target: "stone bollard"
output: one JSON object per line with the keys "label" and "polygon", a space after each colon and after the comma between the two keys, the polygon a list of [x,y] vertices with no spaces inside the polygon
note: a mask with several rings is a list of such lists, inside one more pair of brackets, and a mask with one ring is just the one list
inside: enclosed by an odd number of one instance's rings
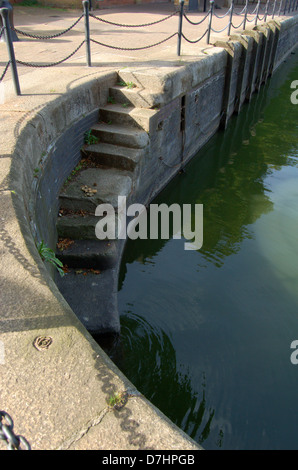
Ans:
{"label": "stone bollard", "polygon": [[[13,31],[14,26],[13,17],[13,8],[9,1],[3,0],[2,1],[0,0],[0,9],[3,8],[7,8],[9,11],[9,20],[11,27],[11,29],[12,41],[17,42],[15,41],[19,41],[19,39],[16,34],[14,30]],[[0,16],[0,31],[3,26],[3,21],[1,15]],[[5,35],[2,35],[1,42],[4,41],[5,41]]]}

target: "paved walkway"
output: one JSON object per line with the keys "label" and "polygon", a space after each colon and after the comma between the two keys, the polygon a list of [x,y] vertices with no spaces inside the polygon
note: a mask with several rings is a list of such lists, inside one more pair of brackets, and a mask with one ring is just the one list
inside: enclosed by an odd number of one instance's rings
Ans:
{"label": "paved walkway", "polygon": [[[207,34],[199,43],[191,44],[182,38],[181,58],[177,57],[177,34],[174,37],[157,46],[143,50],[121,50],[113,49],[91,42],[92,66],[94,70],[99,68],[106,71],[124,66],[135,66],[139,64],[143,66],[145,62],[152,67],[158,65],[159,61],[191,60],[195,57],[198,50],[206,47]],[[14,43],[15,53],[17,60],[36,65],[41,68],[34,68],[18,65],[18,72],[20,77],[21,91],[24,93],[29,91],[26,86],[30,85],[30,92],[34,91],[34,83],[30,80],[28,85],[22,78],[25,74],[31,74],[33,70],[41,74],[45,65],[59,61],[65,58],[79,46],[85,38],[84,31],[84,18],[66,34],[54,39],[44,40],[32,39],[18,34],[20,41]],[[154,44],[164,40],[178,31],[178,25],[179,15],[177,14],[164,21],[148,27],[136,28],[119,27],[98,21],[94,18],[90,18],[91,37],[96,41],[116,47],[129,48],[136,48]],[[24,7],[14,7],[14,21],[15,27],[30,34],[43,36],[56,34],[70,27],[81,15],[83,11]],[[172,14],[176,9],[175,5],[168,3],[144,5],[136,5],[110,9],[94,10],[92,14],[104,20],[124,24],[139,24],[155,22]],[[66,72],[69,76],[69,71],[76,76],[86,74],[85,63],[86,65],[85,43],[73,57],[58,66],[46,68],[46,77],[54,70],[54,74]],[[198,26],[191,25],[184,17],[183,22],[183,33],[189,40],[194,41],[204,34],[208,25],[208,18]],[[212,26],[214,30],[219,31],[227,25],[229,20],[229,14],[223,18],[213,17]],[[6,45],[3,41],[0,45],[0,73],[1,75],[8,60]],[[39,82],[35,92],[52,92],[51,80],[45,80],[43,87]],[[194,22],[200,21],[207,14],[203,12],[186,12],[189,19]],[[218,0],[214,11],[216,15],[223,16],[228,11],[223,6],[223,0]],[[216,34],[212,31],[211,38],[211,43],[218,38],[227,35],[227,29],[222,33]],[[243,20],[243,16],[234,16],[233,25],[238,26]],[[11,78],[11,69],[5,75],[4,82],[7,86]],[[255,22],[247,22],[247,28],[252,28]],[[242,31],[242,25],[239,29],[232,28],[231,32]],[[234,8],[236,13],[240,13],[243,7]],[[6,101],[8,98],[9,87],[6,86]],[[252,5],[249,12],[252,12],[256,7]],[[265,11],[260,11],[262,18]],[[250,20],[254,17],[249,15]]]}
{"label": "paved walkway", "polygon": [[[70,448],[75,449],[180,449],[197,450],[197,445],[181,434],[164,420],[160,420],[152,408],[131,389],[127,396],[128,404],[120,413],[111,413],[106,401],[108,395],[130,387],[125,378],[120,376],[114,366],[97,348],[80,324],[76,323],[62,299],[51,294],[36,264],[36,259],[28,248],[33,242],[29,238],[25,241],[16,220],[9,183],[11,156],[20,132],[35,112],[63,93],[70,92],[77,85],[116,69],[133,66],[158,69],[175,67],[196,59],[198,51],[206,47],[205,39],[199,44],[192,45],[183,41],[181,58],[176,56],[177,36],[159,46],[143,51],[116,51],[92,43],[92,68],[86,67],[84,46],[69,60],[54,68],[18,66],[22,96],[15,97],[10,68],[0,87],[0,242],[1,265],[0,286],[0,317],[1,345],[5,345],[6,363],[0,355],[0,405],[14,417],[16,432],[25,435],[36,449]],[[98,41],[125,47],[138,47],[158,42],[177,31],[178,15],[149,28],[119,28],[91,19],[91,35]],[[20,37],[20,41],[14,43],[17,60],[43,65],[60,60],[69,55],[84,39],[83,21],[65,35],[48,41]],[[67,28],[81,15],[80,11],[63,11],[56,9],[16,7],[14,11],[15,27],[33,34],[51,35]],[[147,23],[160,19],[174,11],[172,4],[158,4],[92,12],[107,20],[129,24]],[[32,345],[35,337],[49,331],[55,340],[47,352],[40,353]],[[191,39],[197,39],[204,31],[206,26],[196,27],[184,21],[184,34]],[[0,43],[0,75],[7,62],[6,43]],[[205,13],[188,13],[192,21],[198,21]],[[228,19],[213,21],[214,28],[221,29]],[[216,13],[222,15],[228,10],[221,8]]]}

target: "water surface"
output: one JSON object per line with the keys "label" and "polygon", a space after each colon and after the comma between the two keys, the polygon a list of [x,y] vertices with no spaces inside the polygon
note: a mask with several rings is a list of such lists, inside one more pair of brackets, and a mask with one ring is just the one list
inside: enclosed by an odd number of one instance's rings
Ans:
{"label": "water surface", "polygon": [[177,176],[154,203],[204,204],[204,244],[200,251],[184,251],[184,240],[138,240],[128,242],[123,259],[119,290],[119,307],[121,315],[121,339],[110,353],[113,360],[138,389],[173,421],[206,449],[297,449],[297,410],[298,366],[291,364],[291,342],[298,338],[298,106],[291,103],[291,82],[298,79],[297,49],[248,105],[244,106],[239,116],[233,117],[226,132],[217,133],[186,168],[186,172]]}

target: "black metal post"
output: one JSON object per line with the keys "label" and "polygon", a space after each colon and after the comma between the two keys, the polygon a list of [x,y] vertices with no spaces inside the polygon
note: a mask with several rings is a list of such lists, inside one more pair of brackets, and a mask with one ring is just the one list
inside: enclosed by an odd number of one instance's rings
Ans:
{"label": "black metal post", "polygon": [[276,8],[276,0],[274,0],[274,3],[272,15],[272,19],[274,19]]}
{"label": "black metal post", "polygon": [[231,7],[231,9],[229,21],[228,32],[228,36],[230,36],[231,29],[232,23],[233,14],[234,6],[234,0],[232,0]]}
{"label": "black metal post", "polygon": [[267,0],[265,12],[264,18],[264,22],[266,22],[268,14],[269,6],[269,0]]}
{"label": "black metal post", "polygon": [[180,56],[181,50],[182,29],[183,16],[184,4],[184,0],[180,0],[180,11],[179,18],[178,35],[177,51],[177,55]]}
{"label": "black metal post", "polygon": [[287,14],[286,13],[287,6],[288,0],[286,0],[285,3],[284,11],[283,15]]}
{"label": "black metal post", "polygon": [[248,1],[250,0],[246,0],[245,13],[243,25],[243,30],[245,30],[247,20],[248,6]]}
{"label": "black metal post", "polygon": [[90,39],[90,34],[89,15],[89,0],[83,0],[84,15],[85,21],[85,31],[86,51],[86,62],[88,67],[91,67],[91,58]]}
{"label": "black metal post", "polygon": [[4,31],[8,52],[9,58],[12,69],[13,80],[16,94],[19,96],[21,93],[18,76],[17,69],[16,61],[15,57],[11,31],[9,20],[9,12],[8,8],[1,8],[0,11],[3,22],[5,29],[5,33]]}
{"label": "black metal post", "polygon": [[257,25],[258,18],[259,16],[260,4],[260,0],[258,0],[257,10],[256,15],[255,25]]}
{"label": "black metal post", "polygon": [[[18,39],[16,32],[14,30],[13,11],[13,8],[9,1],[3,0],[2,1],[0,0],[0,9],[3,8],[7,8],[9,12],[8,15],[11,28],[11,33],[12,41],[14,42],[19,41],[19,37]],[[4,26],[3,22],[0,16],[0,30],[3,24],[3,26]],[[4,39],[5,41],[5,36]]]}
{"label": "black metal post", "polygon": [[209,22],[208,27],[207,40],[207,44],[210,44],[210,38],[211,30],[212,20],[214,5],[214,0],[210,0],[210,7]]}

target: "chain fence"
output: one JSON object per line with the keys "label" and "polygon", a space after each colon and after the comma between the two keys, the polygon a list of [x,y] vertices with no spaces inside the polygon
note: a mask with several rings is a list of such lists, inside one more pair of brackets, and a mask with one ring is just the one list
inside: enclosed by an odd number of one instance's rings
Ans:
{"label": "chain fence", "polygon": [[15,434],[14,429],[14,425],[13,421],[11,417],[8,413],[4,411],[0,411],[0,440],[5,441],[8,450],[31,450],[31,447],[27,440],[22,436]]}
{"label": "chain fence", "polygon": [[[207,39],[207,44],[210,44],[210,38],[211,32],[217,34],[226,31],[229,37],[232,28],[238,29],[242,26],[244,31],[247,22],[257,24],[258,21],[266,21],[269,16],[273,19],[275,15],[279,16],[296,11],[298,7],[298,0],[274,0],[273,3],[269,0],[264,5],[258,0],[254,10],[250,11],[252,3],[254,4],[256,0],[245,0],[245,4],[241,11],[236,11],[234,0],[232,0],[229,8],[224,14],[220,15],[215,11],[214,0],[210,0],[210,6],[204,17],[197,21],[189,18],[184,9],[184,0],[180,0],[180,5],[175,11],[168,15],[155,21],[139,24],[131,24],[119,23],[102,18],[88,11],[90,4],[89,0],[82,0],[84,12],[73,24],[64,30],[52,35],[44,35],[32,34],[14,27],[9,24],[8,11],[5,7],[0,9],[3,26],[0,30],[0,41],[3,35],[7,44],[9,55],[9,60],[5,65],[2,74],[0,70],[0,84],[2,81],[11,65],[14,83],[17,94],[21,94],[17,74],[17,64],[28,67],[37,68],[45,68],[59,65],[72,58],[86,43],[86,61],[88,66],[91,66],[91,54],[90,43],[106,48],[122,51],[138,51],[156,47],[172,39],[177,35],[177,55],[180,56],[182,39],[191,44],[198,44],[205,36]],[[66,57],[55,62],[44,64],[23,61],[15,58],[11,36],[11,32],[32,39],[43,41],[58,38],[66,34],[78,25],[84,17],[85,27],[85,39]],[[99,41],[91,37],[89,23],[90,19],[105,24],[121,28],[139,28],[150,27],[166,21],[174,17],[175,15],[179,15],[178,31],[161,40],[148,45],[133,47],[118,46]],[[196,27],[206,22],[206,28],[202,34],[196,39],[190,39],[183,33],[182,26],[183,19],[193,26]],[[222,20],[229,17],[228,22],[222,29],[216,30],[212,25],[213,17]],[[238,26],[234,22],[235,17],[243,17]],[[277,9],[279,3],[278,13]]]}

